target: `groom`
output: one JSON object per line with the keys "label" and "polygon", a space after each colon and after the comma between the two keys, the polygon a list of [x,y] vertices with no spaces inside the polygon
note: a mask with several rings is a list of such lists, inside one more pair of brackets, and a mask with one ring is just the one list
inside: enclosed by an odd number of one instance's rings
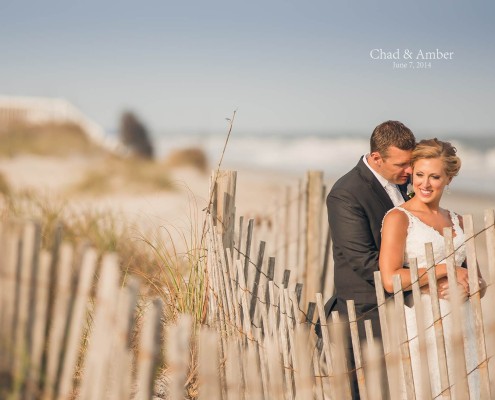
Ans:
{"label": "groom", "polygon": [[411,155],[416,143],[414,135],[409,128],[397,121],[386,121],[375,128],[370,139],[370,153],[363,156],[355,167],[334,184],[327,198],[328,217],[333,239],[335,294],[325,305],[327,318],[331,311],[338,311],[341,317],[347,318],[347,300],[352,299],[355,303],[357,319],[365,315],[358,323],[360,337],[365,339],[364,319],[371,319],[374,335],[380,338],[381,334],[374,281],[374,272],[379,270],[378,263],[382,221],[387,211],[407,200],[406,187],[412,172],[410,164]]}
{"label": "groom", "polygon": [[[381,231],[382,221],[387,211],[407,200],[406,187],[412,172],[410,165],[411,154],[415,146],[415,138],[411,130],[398,121],[386,121],[375,128],[370,139],[370,153],[363,156],[355,167],[334,184],[327,198],[328,216],[333,242],[335,294],[325,305],[326,318],[333,311],[338,311],[342,319],[348,319],[346,300],[354,299],[360,339],[365,338],[364,319],[371,319],[374,335],[380,339],[381,334],[374,281],[374,272],[379,270],[378,262],[381,239]],[[352,378],[353,399],[359,398],[356,377],[353,373]],[[352,347],[349,339],[348,344],[348,353],[352,356]],[[321,337],[321,327],[317,324],[316,333]],[[350,370],[353,370],[353,357],[350,357]]]}

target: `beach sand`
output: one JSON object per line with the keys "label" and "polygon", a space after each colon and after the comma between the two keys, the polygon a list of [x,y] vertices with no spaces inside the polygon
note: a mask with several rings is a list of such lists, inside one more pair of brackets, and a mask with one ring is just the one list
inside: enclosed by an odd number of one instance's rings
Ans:
{"label": "beach sand", "polygon": [[[30,188],[42,194],[66,199],[72,204],[82,207],[90,207],[119,213],[131,221],[137,222],[144,227],[148,224],[152,225],[173,224],[188,224],[191,218],[203,220],[209,199],[210,174],[205,174],[189,167],[170,169],[170,178],[175,188],[171,190],[134,192],[125,191],[125,187],[117,192],[98,196],[82,193],[76,195],[70,193],[70,188],[84,176],[86,170],[94,166],[95,160],[91,158],[82,156],[62,158],[23,155],[10,158],[0,158],[0,171],[15,190]],[[290,198],[296,198],[299,187],[304,189],[305,171],[300,174],[261,170],[249,170],[243,169],[237,171],[236,202],[236,217],[245,216],[245,219],[252,218],[275,220],[279,215],[280,205],[284,203],[287,195],[287,188],[290,188]],[[495,209],[495,197],[452,191],[451,195],[445,193],[441,205],[462,215],[469,214],[473,216],[475,232],[482,231],[484,224],[484,209]],[[484,235],[480,234],[476,239],[480,266],[486,274],[486,252]],[[330,189],[335,177],[325,177],[326,193]],[[297,207],[293,207],[290,211],[293,219]],[[323,210],[323,224],[326,220],[326,210]]]}
{"label": "beach sand", "polygon": [[[15,190],[30,188],[45,195],[66,198],[72,206],[110,211],[121,214],[125,220],[136,223],[143,231],[161,226],[172,226],[182,230],[201,229],[209,199],[210,176],[191,168],[179,168],[170,170],[170,177],[175,187],[174,190],[134,193],[124,191],[98,196],[86,194],[68,194],[68,189],[84,175],[85,171],[93,165],[94,160],[82,157],[58,158],[27,156],[18,157],[0,159],[0,171]],[[277,218],[281,218],[280,205],[285,201],[287,188],[291,187],[290,198],[297,197],[297,190],[304,183],[305,173],[299,175],[271,171],[249,170],[238,170],[237,175],[236,198],[236,217],[243,216],[277,223]],[[480,232],[484,225],[484,209],[495,209],[495,198],[468,193],[453,192],[444,195],[443,207],[456,211],[461,215],[469,214],[473,216],[475,232]],[[487,282],[491,281],[488,269],[485,235],[480,233],[476,239],[477,257],[480,268]],[[276,242],[261,226],[255,240],[267,240],[267,256],[281,256],[280,242]],[[482,302],[486,324],[492,323],[491,304],[486,300],[491,298],[492,286]],[[290,209],[291,225],[295,230],[296,206]],[[302,279],[301,271],[295,271],[291,278],[291,284]],[[325,180],[327,193],[333,183],[333,179],[328,176]],[[322,226],[326,227],[326,210],[322,209]],[[489,353],[493,354],[495,348],[488,344]],[[276,277],[281,278],[280,273],[276,272]]]}

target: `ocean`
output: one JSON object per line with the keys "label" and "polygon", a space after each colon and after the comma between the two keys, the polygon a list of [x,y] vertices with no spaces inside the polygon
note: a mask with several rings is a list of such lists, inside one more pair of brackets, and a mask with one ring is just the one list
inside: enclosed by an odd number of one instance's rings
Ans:
{"label": "ocean", "polygon": [[[362,135],[347,135],[303,134],[237,134],[234,129],[230,137],[222,163],[222,169],[237,169],[248,168],[258,170],[265,170],[287,172],[303,175],[307,170],[322,170],[328,179],[336,179],[354,166],[362,155],[369,151],[369,137]],[[458,176],[453,181],[450,188],[454,191],[467,192],[495,196],[495,134],[482,136],[460,136],[450,137],[438,135],[439,139],[449,141],[455,146],[462,161],[462,167]],[[211,168],[215,168],[220,158],[227,134],[183,134],[179,135],[167,134],[155,138],[158,158],[164,158],[173,149],[189,147],[198,147],[204,150],[208,157]]]}

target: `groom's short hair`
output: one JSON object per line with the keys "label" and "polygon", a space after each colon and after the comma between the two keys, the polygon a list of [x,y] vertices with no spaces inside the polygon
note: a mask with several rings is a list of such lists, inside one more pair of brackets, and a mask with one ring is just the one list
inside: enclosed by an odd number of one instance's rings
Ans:
{"label": "groom's short hair", "polygon": [[370,153],[377,152],[385,159],[387,156],[388,147],[394,146],[402,150],[413,150],[416,144],[416,140],[412,131],[399,121],[391,121],[391,120],[382,123],[375,128],[370,139]]}

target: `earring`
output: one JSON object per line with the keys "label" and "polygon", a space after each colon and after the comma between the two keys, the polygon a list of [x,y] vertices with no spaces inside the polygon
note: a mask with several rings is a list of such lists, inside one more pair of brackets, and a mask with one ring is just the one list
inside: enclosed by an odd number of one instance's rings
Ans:
{"label": "earring", "polygon": [[448,184],[445,189],[446,194],[450,194],[451,192],[450,193],[450,188]]}

